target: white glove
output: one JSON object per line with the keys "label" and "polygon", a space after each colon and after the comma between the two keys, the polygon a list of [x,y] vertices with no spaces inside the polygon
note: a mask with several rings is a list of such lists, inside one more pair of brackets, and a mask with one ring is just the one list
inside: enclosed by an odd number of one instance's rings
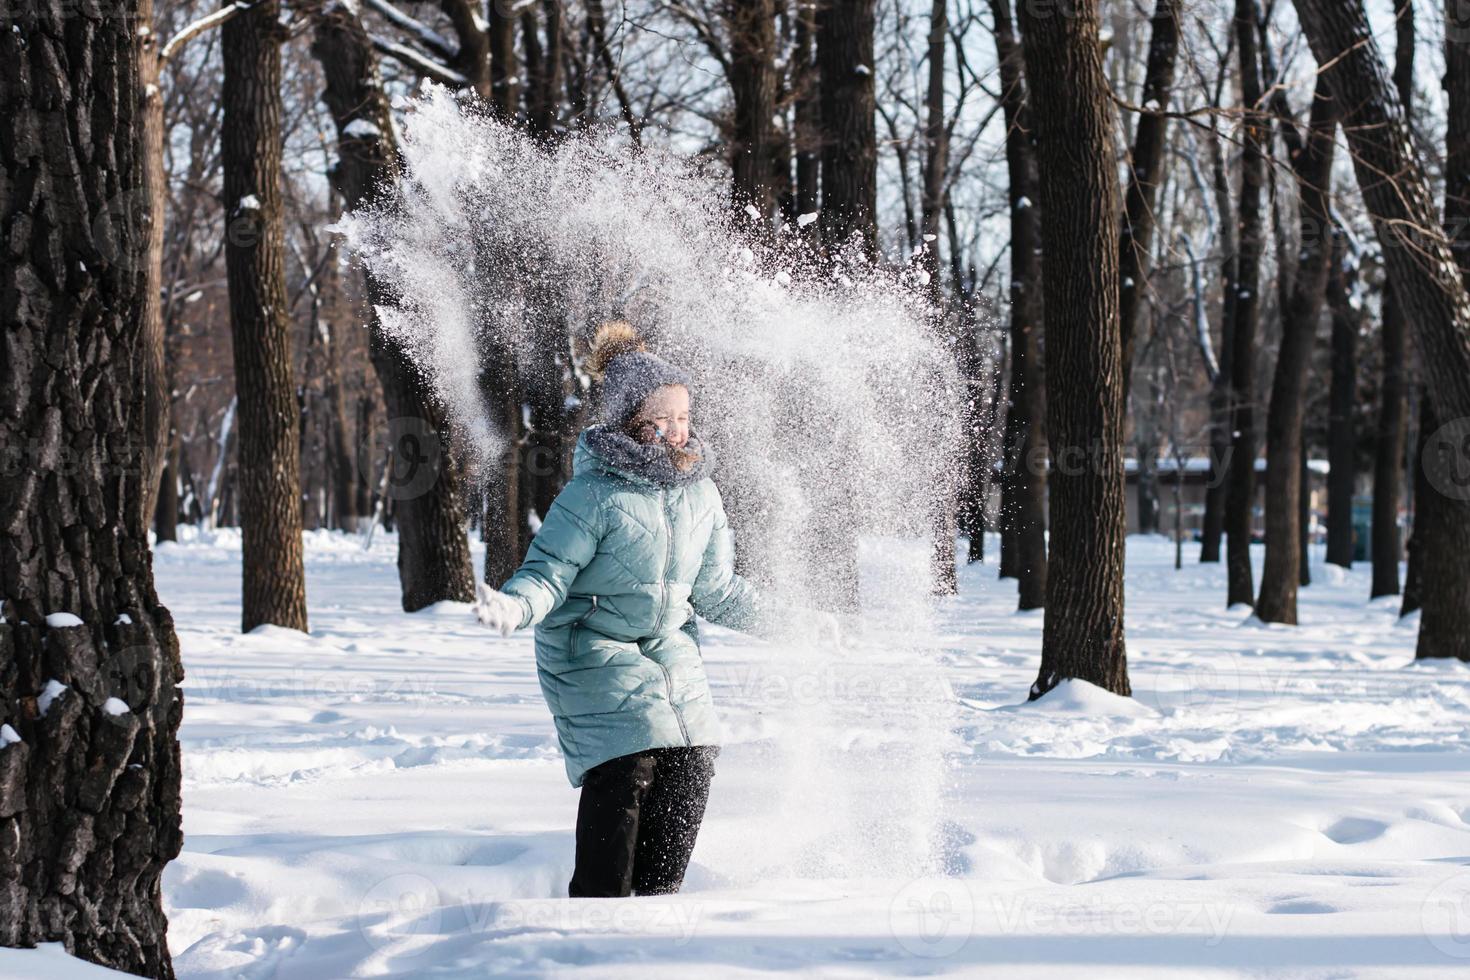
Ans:
{"label": "white glove", "polygon": [[524,609],[518,600],[481,582],[477,587],[477,598],[474,604],[474,611],[480,623],[492,629],[498,630],[503,637],[508,637],[521,623],[524,613]]}

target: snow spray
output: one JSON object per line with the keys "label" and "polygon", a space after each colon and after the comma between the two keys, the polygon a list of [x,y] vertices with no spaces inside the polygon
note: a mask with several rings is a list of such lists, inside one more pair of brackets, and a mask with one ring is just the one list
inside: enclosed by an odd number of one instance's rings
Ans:
{"label": "snow spray", "polygon": [[[536,345],[589,337],[600,322],[615,318],[631,321],[658,352],[693,375],[692,422],[716,453],[715,474],[736,531],[742,571],[778,603],[832,608],[832,584],[863,550],[860,629],[839,651],[800,643],[774,644],[745,675],[707,656],[713,694],[729,735],[721,766],[759,765],[760,779],[722,778],[720,787],[750,785],[748,800],[712,797],[711,818],[725,806],[741,811],[739,841],[700,843],[711,874],[733,883],[785,877],[900,877],[934,873],[952,700],[937,669],[928,563],[932,500],[960,469],[962,383],[916,267],[886,268],[849,249],[825,260],[813,255],[796,223],[772,228],[759,214],[732,209],[727,178],[657,148],[632,151],[614,133],[596,132],[545,145],[497,122],[477,106],[430,85],[419,98],[403,101],[401,186],[393,201],[342,220],[349,249],[397,298],[377,312],[448,405],[460,440],[481,465],[497,459],[506,442],[484,407],[480,369],[493,352],[525,366],[544,362]],[[588,385],[568,351],[557,363],[575,406]]]}

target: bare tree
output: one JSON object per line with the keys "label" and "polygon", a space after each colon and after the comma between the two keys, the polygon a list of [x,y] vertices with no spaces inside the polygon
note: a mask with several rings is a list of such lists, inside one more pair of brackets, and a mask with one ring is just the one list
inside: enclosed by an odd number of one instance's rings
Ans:
{"label": "bare tree", "polygon": [[[370,349],[373,366],[382,385],[389,418],[390,490],[394,496],[399,534],[398,564],[403,608],[410,612],[442,600],[469,601],[474,595],[474,580],[457,471],[450,458],[450,442],[444,409],[398,343],[383,330],[373,309],[390,299],[382,283],[368,271]],[[371,42],[360,21],[345,4],[333,4],[319,15],[312,50],[322,65],[326,86],[323,94],[337,129],[339,159],[332,176],[347,209],[370,205],[393,193],[399,171],[388,99],[382,87]]]}
{"label": "bare tree", "polygon": [[[1152,237],[1156,222],[1156,196],[1166,149],[1167,119],[1165,112],[1170,97],[1179,43],[1179,0],[1158,0],[1151,22],[1151,35],[1142,94],[1142,110],[1134,135],[1134,144],[1129,160],[1129,181],[1125,195],[1120,241],[1120,316],[1125,397],[1131,386],[1131,369],[1133,365],[1140,293],[1146,290]],[[1140,474],[1145,461],[1140,459]]]}
{"label": "bare tree", "polygon": [[1355,494],[1357,469],[1357,433],[1355,411],[1357,400],[1357,344],[1359,329],[1359,313],[1354,295],[1357,285],[1357,258],[1346,231],[1335,223],[1332,229],[1333,254],[1330,263],[1326,296],[1332,315],[1331,346],[1332,350],[1329,413],[1328,537],[1326,561],[1347,568],[1351,567],[1354,554],[1353,499]]}
{"label": "bare tree", "polygon": [[1002,547],[999,575],[1018,579],[1018,605],[1023,611],[1043,607],[1047,597],[1046,482],[1047,434],[1046,371],[1041,350],[1043,291],[1039,195],[1031,113],[1023,71],[1023,53],[1017,41],[1011,17],[1010,0],[990,0],[1001,87],[1000,101],[1006,128],[1006,152],[1010,217],[1010,310],[1011,370],[1005,430],[1000,516]]}
{"label": "bare tree", "polygon": [[738,206],[753,206],[766,219],[774,210],[773,165],[776,137],[772,122],[776,109],[776,38],[773,0],[726,0],[724,13],[729,33],[729,50],[727,74],[733,96],[733,125],[730,145],[733,195]]}
{"label": "bare tree", "polygon": [[[1440,430],[1440,421],[1427,385],[1420,393],[1420,412],[1414,488],[1413,529],[1408,545],[1408,571],[1401,610],[1403,616],[1423,608],[1425,589],[1446,589],[1449,603],[1458,589],[1463,596],[1464,555],[1455,551],[1456,532],[1451,523],[1458,511],[1446,503],[1442,489],[1427,478],[1433,461],[1430,456],[1439,449],[1432,439]],[[1470,9],[1456,3],[1445,3],[1444,87],[1447,103],[1443,172],[1445,187],[1443,224],[1463,280],[1470,284],[1470,43]]]}
{"label": "bare tree", "polygon": [[4,744],[0,746],[0,827],[7,844],[0,855],[1,943],[10,947],[57,941],[84,959],[145,976],[172,978],[159,876],[181,846],[179,745],[183,673],[173,621],[155,595],[144,506],[151,467],[127,451],[151,438],[147,389],[151,368],[140,355],[149,230],[134,203],[144,191],[144,106],[138,86],[137,6],[130,3],[102,10],[21,5],[6,11],[0,46],[6,76],[0,99],[0,231],[8,248],[0,269],[0,303],[7,330],[0,445],[26,448],[20,466],[6,475],[0,538]]}
{"label": "bare tree", "polygon": [[[1383,60],[1359,0],[1296,0],[1297,10],[1314,55],[1339,103],[1361,193],[1382,248],[1387,274],[1418,346],[1437,416],[1442,419],[1470,419],[1470,299],[1433,200],[1423,166],[1413,148],[1403,106],[1385,71]],[[1438,554],[1455,556],[1444,568],[1427,569],[1417,653],[1420,658],[1449,657],[1470,660],[1470,632],[1463,628],[1470,611],[1470,534],[1470,501],[1445,496],[1443,517],[1447,546]]]}
{"label": "bare tree", "polygon": [[1297,591],[1301,580],[1301,500],[1304,458],[1302,433],[1307,373],[1324,296],[1332,251],[1330,204],[1330,181],[1336,123],[1332,98],[1319,74],[1304,139],[1285,109],[1284,92],[1278,101],[1278,120],[1299,191],[1300,248],[1289,301],[1282,318],[1282,338],[1278,355],[1267,422],[1266,525],[1266,555],[1256,613],[1265,622],[1297,623]]}
{"label": "bare tree", "polygon": [[1224,521],[1227,547],[1227,605],[1254,605],[1253,571],[1250,558],[1257,479],[1254,466],[1257,454],[1255,411],[1256,340],[1260,313],[1260,267],[1265,238],[1261,196],[1265,188],[1268,139],[1267,119],[1264,112],[1255,0],[1236,0],[1234,26],[1241,84],[1242,120],[1242,185],[1238,203],[1239,232],[1234,289],[1230,382],[1231,455],[1228,467]]}
{"label": "bare tree", "polygon": [[823,241],[829,249],[839,249],[855,234],[861,237],[861,250],[873,258],[877,253],[877,142],[875,121],[874,52],[875,0],[823,0],[816,13],[816,53],[820,79],[821,171],[821,194],[820,227]]}
{"label": "bare tree", "polygon": [[[1391,281],[1384,286],[1381,323],[1382,367],[1373,485],[1372,522],[1372,597],[1400,594],[1399,566],[1403,556],[1399,517],[1403,496],[1403,473],[1407,433],[1407,325]],[[1403,0],[1397,9],[1394,81],[1408,131],[1412,132],[1412,106],[1415,34],[1412,1]]]}
{"label": "bare tree", "polygon": [[239,442],[243,572],[242,627],[246,632],[264,623],[307,630],[298,449],[299,412],[292,369],[292,340],[287,308],[281,188],[281,73],[279,0],[265,0],[222,26],[224,72],[222,132],[226,245],[236,386],[239,402]]}
{"label": "bare tree", "polygon": [[1020,23],[1037,138],[1044,265],[1047,376],[1068,378],[1067,386],[1048,392],[1048,427],[1057,464],[1051,480],[1050,512],[1052,532],[1041,667],[1031,697],[1040,697],[1067,677],[1085,680],[1118,694],[1130,694],[1124,638],[1123,577],[1125,522],[1121,340],[1118,316],[1118,249],[1119,195],[1109,90],[1103,70],[1097,0],[1078,0],[1067,17],[1023,2]]}

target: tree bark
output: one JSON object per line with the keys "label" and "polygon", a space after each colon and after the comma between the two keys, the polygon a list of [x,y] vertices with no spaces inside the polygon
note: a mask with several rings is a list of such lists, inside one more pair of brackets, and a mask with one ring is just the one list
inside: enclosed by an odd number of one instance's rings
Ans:
{"label": "tree bark", "polygon": [[512,576],[523,559],[529,544],[524,505],[530,495],[526,492],[526,468],[521,463],[526,434],[523,429],[521,380],[514,367],[514,359],[506,352],[497,352],[488,358],[481,384],[485,400],[506,438],[504,451],[484,489],[485,508],[482,527],[482,539],[486,546],[483,581],[496,589]]}
{"label": "tree bark", "polygon": [[925,144],[924,173],[921,206],[921,229],[926,246],[924,253],[925,269],[929,276],[930,294],[936,306],[943,306],[945,293],[942,284],[939,243],[942,227],[949,153],[949,144],[945,103],[945,80],[946,36],[948,29],[947,0],[932,0],[927,49],[928,71],[925,114]]}
{"label": "tree bark", "polygon": [[825,247],[834,252],[843,248],[854,234],[860,237],[860,251],[871,259],[877,257],[876,200],[877,176],[877,146],[875,121],[874,52],[875,0],[823,0],[816,14],[816,45],[820,84],[820,122],[822,127],[820,228]]}
{"label": "tree bark", "polygon": [[1239,257],[1234,230],[1228,217],[1233,211],[1228,174],[1215,125],[1212,120],[1209,147],[1211,155],[1213,189],[1220,218],[1219,227],[1222,296],[1220,358],[1218,374],[1213,380],[1209,397],[1209,449],[1211,466],[1202,525],[1200,561],[1204,563],[1219,563],[1228,492],[1229,466],[1232,454],[1230,394],[1233,370],[1233,338]]}
{"label": "tree bark", "polygon": [[[1350,145],[1359,186],[1382,249],[1389,280],[1417,343],[1437,417],[1451,420],[1470,417],[1470,300],[1434,205],[1425,172],[1415,152],[1397,92],[1389,85],[1382,57],[1358,0],[1296,0],[1299,17],[1318,64],[1326,66],[1327,81],[1342,106],[1341,120]],[[1425,589],[1417,656],[1422,657],[1456,657],[1470,661],[1470,632],[1463,628],[1470,615],[1470,573],[1463,556],[1470,553],[1470,500],[1445,496],[1448,554],[1456,556],[1448,576]],[[1426,568],[1426,587],[1434,578]]]}
{"label": "tree bark", "polygon": [[[820,82],[814,52],[816,29],[814,4],[803,3],[796,5],[794,47],[790,55],[792,65],[791,74],[793,93],[793,132],[795,165],[794,202],[793,209],[796,215],[819,214],[819,180],[821,157]],[[809,241],[819,234],[820,224],[810,221],[806,226],[799,226],[798,231]]]}
{"label": "tree bark", "polygon": [[[159,876],[181,847],[179,745],[183,672],[172,619],[156,597],[147,538],[148,469],[136,450],[149,439],[148,365],[141,349],[148,230],[135,203],[144,192],[144,127],[133,4],[107,8],[49,8],[27,3],[8,11],[0,35],[0,236],[7,248],[0,270],[0,316],[6,324],[6,355],[0,359],[0,444],[17,453],[0,474],[0,697],[0,718],[17,735],[0,746],[0,943],[11,947],[58,941],[80,958],[144,976],[172,978]],[[109,697],[127,704],[118,714],[102,710]]]}
{"label": "tree bark", "polygon": [[1421,391],[1419,426],[1415,458],[1413,494],[1415,504],[1413,514],[1412,532],[1406,544],[1407,566],[1400,615],[1405,616],[1422,608],[1426,563],[1443,562],[1444,558],[1431,555],[1430,551],[1437,547],[1435,542],[1447,536],[1447,530],[1437,524],[1436,504],[1438,493],[1428,475],[1429,467],[1425,465],[1425,453],[1434,451],[1431,437],[1439,427],[1428,392]]}
{"label": "tree bark", "polygon": [[[1407,431],[1407,325],[1390,283],[1385,284],[1382,306],[1381,340],[1383,360],[1375,457],[1372,515],[1372,574],[1371,597],[1400,594],[1399,566],[1403,556],[1399,516],[1403,495],[1403,476]],[[1414,27],[1412,2],[1401,3],[1397,13],[1394,83],[1403,109],[1405,126],[1412,133],[1412,110]]]}
{"label": "tree bark", "polygon": [[222,26],[223,79],[221,140],[226,231],[225,248],[238,405],[238,449],[243,571],[242,628],[247,632],[265,623],[303,631],[308,628],[303,564],[298,441],[299,417],[293,374],[291,331],[286,300],[281,164],[281,73],[279,0],[265,0]]}
{"label": "tree bark", "polygon": [[521,15],[522,32],[526,49],[526,63],[527,83],[525,91],[526,110],[528,127],[533,134],[548,139],[556,134],[560,107],[562,47],[562,24],[560,0],[541,0],[545,26],[545,44],[540,43],[535,8],[527,6]]}
{"label": "tree bark", "polygon": [[1048,452],[1046,378],[1041,349],[1043,293],[1041,250],[1042,216],[1038,209],[1037,152],[1032,140],[1034,131],[1023,71],[1023,53],[1015,35],[1009,0],[991,0],[1001,91],[1001,106],[1006,126],[1006,150],[1011,231],[1010,256],[1010,302],[1011,372],[1005,428],[1000,520],[1002,539],[1000,576],[1018,579],[1018,608],[1026,610],[1044,607],[1047,594],[1046,489]]}
{"label": "tree bark", "polygon": [[1051,481],[1050,512],[1052,532],[1041,667],[1030,695],[1040,697],[1067,677],[1084,680],[1119,694],[1130,694],[1124,637],[1123,575],[1125,510],[1121,344],[1118,304],[1118,248],[1119,198],[1109,89],[1103,70],[1096,0],[1078,0],[1066,18],[1027,3],[1020,6],[1020,24],[1037,141],[1043,246],[1047,375],[1069,380],[1066,387],[1049,392],[1047,417],[1056,465]]}
{"label": "tree bark", "polygon": [[[921,227],[925,244],[923,259],[932,305],[942,319],[960,378],[967,378],[971,363],[973,323],[958,310],[947,311],[939,261],[939,238],[942,228],[948,161],[948,140],[945,103],[945,68],[948,0],[932,0],[927,49],[928,73],[925,112],[925,142],[924,175],[921,202]],[[971,477],[967,471],[971,457],[967,444],[951,455],[956,465],[942,465],[935,481],[931,503],[933,514],[932,579],[936,595],[954,595],[958,590],[955,543],[959,528],[957,511]],[[971,418],[961,417],[959,432],[968,439]]]}
{"label": "tree bark", "polygon": [[1259,322],[1260,265],[1264,244],[1264,224],[1261,197],[1265,185],[1268,132],[1262,104],[1262,85],[1257,39],[1256,8],[1254,0],[1236,0],[1234,26],[1239,63],[1243,112],[1242,184],[1239,202],[1239,222],[1230,385],[1231,455],[1228,467],[1224,521],[1227,547],[1227,605],[1254,605],[1253,572],[1250,555],[1257,481],[1254,464],[1257,454],[1255,407],[1256,336]]}
{"label": "tree bark", "polygon": [[1151,35],[1142,93],[1142,104],[1146,112],[1140,116],[1134,134],[1120,240],[1120,315],[1125,402],[1131,387],[1131,371],[1134,360],[1140,294],[1146,287],[1150,269],[1150,253],[1155,225],[1155,201],[1166,148],[1167,117],[1162,114],[1167,106],[1172,87],[1179,40],[1179,0],[1158,0],[1151,22]]}
{"label": "tree bark", "polygon": [[[1463,440],[1457,448],[1443,436],[1431,391],[1421,391],[1420,432],[1416,457],[1414,518],[1402,615],[1431,606],[1421,619],[1420,656],[1465,655],[1466,645],[1454,635],[1453,609],[1470,594],[1470,565],[1464,559],[1463,544],[1470,536],[1464,522],[1470,519],[1470,508],[1450,498],[1446,487],[1429,478],[1431,468],[1445,462],[1455,466],[1457,476],[1465,462],[1464,430],[1449,429]],[[1444,166],[1445,196],[1443,224],[1463,282],[1470,283],[1470,45],[1470,9],[1451,3],[1445,5],[1445,73],[1443,79],[1447,102]],[[1447,460],[1436,459],[1434,454],[1458,448],[1458,454]],[[1451,484],[1463,491],[1463,483]]]}
{"label": "tree bark", "polygon": [[1333,253],[1329,270],[1327,297],[1332,314],[1332,351],[1329,402],[1329,460],[1327,518],[1327,562],[1351,569],[1354,553],[1353,499],[1356,489],[1357,436],[1354,411],[1357,399],[1357,362],[1358,316],[1351,297],[1356,277],[1356,259],[1350,270],[1346,233],[1333,226]]}
{"label": "tree bark", "polygon": [[491,63],[490,68],[491,102],[493,108],[503,120],[514,121],[521,103],[520,78],[516,55],[515,34],[518,19],[515,12],[517,5],[506,0],[492,0],[488,4],[488,29]]}
{"label": "tree bark", "polygon": [[1296,273],[1282,324],[1282,338],[1276,366],[1267,423],[1266,522],[1265,559],[1256,613],[1263,622],[1297,623],[1297,592],[1301,583],[1303,467],[1303,424],[1306,382],[1332,254],[1330,203],[1330,183],[1335,125],[1332,99],[1319,75],[1304,141],[1295,135],[1294,124],[1283,114],[1281,120],[1299,193],[1300,242]]}
{"label": "tree bark", "polygon": [[[163,165],[163,102],[160,79],[162,65],[157,34],[150,29],[137,35],[143,138],[143,179],[138,204],[147,240],[141,263],[146,280],[140,299],[140,350],[144,366],[145,409],[143,458],[145,490],[143,504],[145,515],[154,513],[170,441],[170,397],[165,354],[161,295],[166,193]],[[154,0],[138,0],[138,23],[151,26],[154,21]]]}
{"label": "tree bark", "polygon": [[440,0],[440,6],[453,28],[458,47],[453,63],[449,66],[469,81],[471,90],[482,99],[490,102],[493,97],[492,66],[492,42],[482,6],[474,0]]}
{"label": "tree bark", "polygon": [[159,488],[154,509],[154,525],[156,542],[176,542],[180,508],[179,481],[179,467],[180,447],[176,438],[171,441],[159,482]]}
{"label": "tree bark", "polygon": [[729,33],[729,82],[733,97],[733,122],[730,146],[732,177],[732,196],[737,209],[753,205],[764,218],[769,218],[774,210],[772,163],[776,142],[772,121],[775,110],[776,82],[775,57],[776,49],[774,0],[728,0],[724,13]]}
{"label": "tree bark", "polygon": [[[399,529],[398,566],[404,611],[414,611],[441,600],[470,601],[474,594],[474,577],[456,471],[450,460],[450,444],[444,410],[423,377],[408,360],[401,346],[384,331],[373,309],[391,299],[382,283],[367,273],[370,357],[384,392],[391,454],[388,487],[396,506],[395,518]],[[332,5],[319,18],[312,47],[326,77],[323,96],[337,127],[339,160],[331,175],[347,209],[376,204],[392,193],[399,173],[389,103],[378,75],[376,59],[359,19],[344,5]],[[360,434],[359,441],[368,452],[373,443]]]}

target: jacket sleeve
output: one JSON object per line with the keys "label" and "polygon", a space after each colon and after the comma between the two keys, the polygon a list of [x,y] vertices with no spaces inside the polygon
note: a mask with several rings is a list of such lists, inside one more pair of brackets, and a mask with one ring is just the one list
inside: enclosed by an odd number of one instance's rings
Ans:
{"label": "jacket sleeve", "polygon": [[702,564],[691,591],[690,601],[695,613],[710,622],[763,638],[774,638],[779,632],[779,614],[766,600],[757,589],[734,571],[734,555],[733,536],[719,491],[715,488],[715,522]]}
{"label": "jacket sleeve", "polygon": [[602,533],[601,504],[591,488],[574,481],[566,486],[553,502],[520,567],[501,587],[500,591],[518,599],[526,611],[517,629],[524,629],[539,623],[565,600],[570,586],[579,571],[593,559]]}

